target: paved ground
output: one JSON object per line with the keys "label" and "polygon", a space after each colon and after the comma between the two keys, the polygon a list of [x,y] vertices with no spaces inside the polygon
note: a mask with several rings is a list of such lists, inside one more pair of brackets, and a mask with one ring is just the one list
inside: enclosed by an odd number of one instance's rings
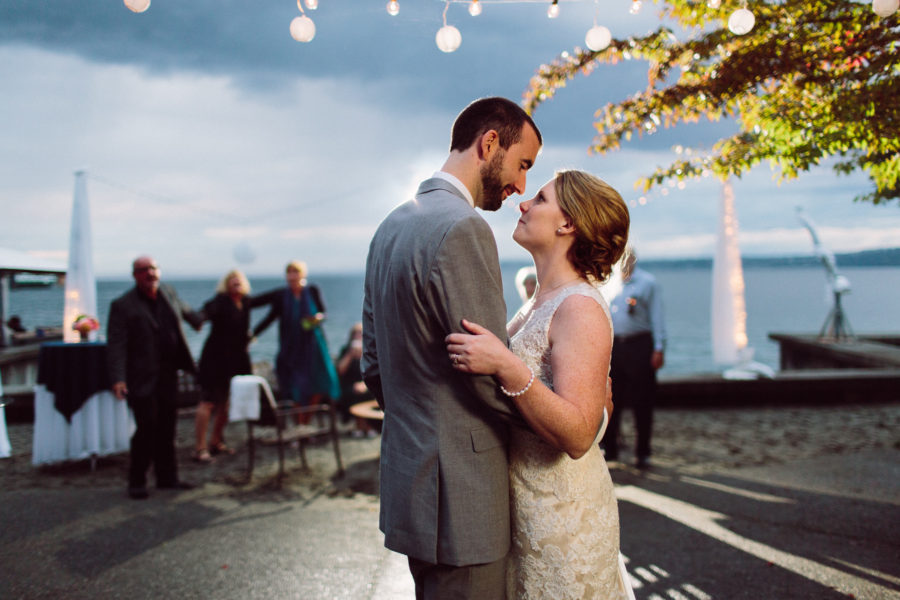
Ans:
{"label": "paved ground", "polygon": [[[303,473],[295,456],[282,489],[274,487],[275,452],[264,449],[253,481],[244,481],[243,429],[230,426],[227,439],[243,451],[208,466],[190,462],[191,418],[179,419],[179,452],[183,478],[201,485],[190,492],[154,491],[149,501],[131,501],[124,496],[126,455],[103,458],[92,473],[87,461],[39,468],[30,465],[31,425],[9,425],[14,457],[0,461],[0,598],[311,598],[384,599],[413,597],[404,559],[384,549],[377,527],[377,440],[341,439],[348,474],[334,479],[334,457],[327,445],[310,449],[311,472]],[[639,599],[776,598],[827,599],[900,597],[900,404],[792,409],[670,410],[657,411],[654,466],[643,473],[624,463],[611,463],[621,515],[622,545]],[[623,430],[629,434],[630,417],[624,418]]]}

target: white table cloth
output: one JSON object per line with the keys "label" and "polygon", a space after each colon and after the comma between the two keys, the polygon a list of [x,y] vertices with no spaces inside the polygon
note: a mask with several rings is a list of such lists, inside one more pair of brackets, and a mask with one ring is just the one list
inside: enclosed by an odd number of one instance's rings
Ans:
{"label": "white table cloth", "polygon": [[229,421],[249,420],[254,421],[260,419],[260,389],[270,397],[272,395],[267,381],[263,377],[254,375],[238,375],[231,378],[230,386],[229,413]]}
{"label": "white table cloth", "polygon": [[130,439],[135,429],[133,416],[125,401],[120,401],[109,391],[98,392],[88,398],[79,410],[72,415],[70,423],[54,408],[54,394],[40,384],[35,386],[34,427],[32,461],[34,465],[71,460],[77,460],[129,451]]}
{"label": "white table cloth", "polygon": [[0,458],[11,457],[11,447],[8,436],[5,418],[5,408],[2,404],[3,391],[2,380],[0,380]]}
{"label": "white table cloth", "polygon": [[[5,407],[0,406],[0,458],[6,458],[11,456],[11,447],[8,436],[5,418]],[[0,395],[2,395],[2,390],[0,390]]]}

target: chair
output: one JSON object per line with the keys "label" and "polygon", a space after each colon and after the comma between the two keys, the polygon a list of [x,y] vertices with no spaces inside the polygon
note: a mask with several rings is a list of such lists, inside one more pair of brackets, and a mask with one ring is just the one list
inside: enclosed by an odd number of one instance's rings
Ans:
{"label": "chair", "polygon": [[182,370],[177,370],[176,394],[175,398],[177,408],[181,409],[192,408],[196,408],[199,402],[204,398],[201,387],[197,381],[196,375],[190,372]]}
{"label": "chair", "polygon": [[[305,451],[307,442],[320,438],[331,438],[339,476],[343,476],[344,472],[340,451],[336,412],[333,400],[329,399],[325,402],[315,406],[298,406],[291,402],[277,403],[267,380],[261,376],[251,375],[242,375],[232,378],[231,387],[232,402],[229,421],[245,420],[247,424],[248,457],[247,478],[251,480],[254,467],[256,443],[277,446],[279,461],[277,482],[280,488],[284,474],[284,448],[292,442],[297,441],[302,465],[305,470],[309,469]],[[296,415],[312,414],[314,424],[300,425],[294,423]],[[259,411],[247,411],[246,400],[258,402]],[[263,433],[258,435],[261,428]]]}

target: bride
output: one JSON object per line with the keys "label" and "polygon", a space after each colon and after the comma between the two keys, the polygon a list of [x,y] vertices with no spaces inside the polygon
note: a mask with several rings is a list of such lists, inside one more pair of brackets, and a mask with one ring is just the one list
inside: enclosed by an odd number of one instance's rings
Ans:
{"label": "bride", "polygon": [[462,321],[469,334],[453,333],[444,340],[454,366],[462,372],[493,375],[503,393],[512,397],[532,431],[513,428],[509,452],[512,528],[512,548],[509,554],[507,592],[509,598],[600,599],[632,598],[623,567],[620,563],[618,513],[612,482],[598,443],[607,397],[608,375],[613,334],[608,307],[596,286],[607,278],[626,247],[629,224],[628,209],[618,193],[603,181],[583,171],[562,170],[531,199],[520,204],[521,215],[512,238],[532,254],[539,279],[537,291],[508,324],[511,350],[491,333],[474,322]]}

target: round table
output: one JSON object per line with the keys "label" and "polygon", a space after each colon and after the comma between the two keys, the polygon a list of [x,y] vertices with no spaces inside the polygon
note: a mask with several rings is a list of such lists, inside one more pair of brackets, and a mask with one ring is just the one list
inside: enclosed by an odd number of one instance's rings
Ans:
{"label": "round table", "polygon": [[349,410],[353,416],[369,420],[383,421],[384,415],[376,400],[369,400],[351,406]]}

